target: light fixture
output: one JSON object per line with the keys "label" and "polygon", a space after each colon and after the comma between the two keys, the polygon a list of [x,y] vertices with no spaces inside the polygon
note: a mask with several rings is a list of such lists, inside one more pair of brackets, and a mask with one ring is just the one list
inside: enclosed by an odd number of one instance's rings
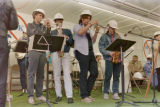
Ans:
{"label": "light fixture", "polygon": [[[133,18],[125,15],[121,14],[111,11],[97,7],[84,3],[80,2],[81,1],[76,1],[77,2],[82,5],[83,5],[93,8],[103,11],[110,13],[116,14],[116,15],[120,16],[134,20],[140,22],[151,25],[152,26],[154,26],[160,28],[160,26],[147,22],[146,22],[142,20]],[[75,1],[75,0],[74,0],[74,1]]]}

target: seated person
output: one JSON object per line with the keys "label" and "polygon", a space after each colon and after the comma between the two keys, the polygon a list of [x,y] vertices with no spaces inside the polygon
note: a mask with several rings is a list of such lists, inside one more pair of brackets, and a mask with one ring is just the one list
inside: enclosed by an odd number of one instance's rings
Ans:
{"label": "seated person", "polygon": [[[142,61],[138,61],[138,57],[139,56],[135,55],[131,58],[133,59],[129,62],[128,69],[130,73],[131,77],[139,79],[141,79],[145,76],[144,73],[143,68],[141,62]],[[136,80],[137,82],[137,84],[142,85],[143,84],[143,80]],[[133,87],[133,84],[132,85]]]}
{"label": "seated person", "polygon": [[138,57],[139,56],[135,55],[131,58],[133,59],[129,62],[128,68],[129,72],[133,75],[137,72],[139,72],[143,75],[141,76],[144,76],[144,73],[143,68],[141,62],[142,61],[138,61]]}
{"label": "seated person", "polygon": [[[152,55],[150,54],[148,55],[147,56],[147,62],[145,64],[143,69],[144,69],[145,76],[149,79],[150,75],[152,71]],[[155,86],[159,85],[158,84],[158,80],[156,70],[154,71],[155,73]],[[152,87],[154,85],[153,81],[153,77],[152,79],[151,83],[152,81]]]}
{"label": "seated person", "polygon": [[104,77],[104,73],[102,69],[101,63],[102,57],[100,53],[98,53],[95,55],[96,59],[98,68],[98,75],[97,80],[99,80],[95,82],[94,90],[95,89],[98,87],[101,87],[103,84],[102,85]]}
{"label": "seated person", "polygon": [[[46,89],[47,76],[47,62],[48,60],[49,67],[48,71],[49,69],[49,74],[51,73],[53,76],[52,72],[50,72],[51,71],[53,71],[52,68],[53,70],[52,65],[52,60],[50,52],[46,52],[46,66],[45,64],[46,67],[44,69],[46,72],[44,72],[44,76],[43,87],[43,91],[47,90]],[[51,88],[50,83],[48,83],[49,88]],[[50,79],[50,77],[47,78]]]}
{"label": "seated person", "polygon": [[102,57],[100,53],[98,53],[96,54],[96,58],[98,69],[98,75],[97,79],[103,79],[104,78],[103,75],[103,71],[101,65],[101,63]]}

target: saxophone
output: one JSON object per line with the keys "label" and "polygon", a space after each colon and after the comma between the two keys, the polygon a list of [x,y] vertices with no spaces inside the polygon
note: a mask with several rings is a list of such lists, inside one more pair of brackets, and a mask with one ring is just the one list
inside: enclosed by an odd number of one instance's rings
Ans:
{"label": "saxophone", "polygon": [[[119,51],[115,51],[115,53],[113,55],[112,59],[112,63],[115,63],[116,64],[121,62],[121,55]],[[118,37],[119,39],[120,37],[121,36],[117,33],[116,33]]]}
{"label": "saxophone", "polygon": [[113,56],[112,59],[112,63],[116,63],[114,64],[120,63],[121,59],[120,60],[120,55],[121,55],[119,51],[116,51]]}
{"label": "saxophone", "polygon": [[[58,23],[58,28],[57,26],[58,34],[59,36],[63,36],[62,31],[62,24],[60,23]],[[59,51],[58,54],[59,58],[62,58],[64,55],[64,51]]]}

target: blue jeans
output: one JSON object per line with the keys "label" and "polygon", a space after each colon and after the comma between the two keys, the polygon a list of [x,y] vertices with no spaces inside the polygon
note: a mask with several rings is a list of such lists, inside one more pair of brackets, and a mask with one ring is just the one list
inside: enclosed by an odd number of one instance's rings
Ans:
{"label": "blue jeans", "polygon": [[113,61],[106,60],[105,63],[105,72],[104,87],[104,93],[109,93],[110,87],[110,81],[113,73],[113,81],[112,90],[113,94],[116,93],[120,92],[119,91],[119,80],[121,68],[121,63],[115,64],[111,62]]}
{"label": "blue jeans", "polygon": [[[96,60],[93,52],[90,52],[89,55],[84,55],[79,52],[80,51],[75,51],[75,55],[79,63],[80,67],[80,77],[79,81],[80,85],[80,91],[81,97],[82,99],[87,97],[91,95],[91,92],[94,85],[96,79],[98,75],[98,69]],[[90,75],[87,79],[88,71],[90,72]]]}
{"label": "blue jeans", "polygon": [[6,97],[6,84],[7,80],[8,68],[8,64],[9,50],[7,39],[6,37],[0,36],[0,107],[5,107]]}
{"label": "blue jeans", "polygon": [[27,63],[27,58],[25,57],[22,59],[17,59],[18,64],[20,68],[20,80],[22,88],[22,89],[26,89],[26,77],[27,65],[26,67]]}

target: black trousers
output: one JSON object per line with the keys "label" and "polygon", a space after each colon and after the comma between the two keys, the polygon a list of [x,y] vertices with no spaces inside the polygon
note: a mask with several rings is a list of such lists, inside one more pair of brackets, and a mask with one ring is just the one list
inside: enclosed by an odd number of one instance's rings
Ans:
{"label": "black trousers", "polygon": [[[76,50],[75,53],[75,55],[79,63],[80,67],[80,77],[79,81],[80,87],[80,94],[82,99],[87,97],[91,95],[91,92],[94,85],[96,79],[98,75],[98,69],[97,64],[93,51],[89,52],[89,55],[84,55],[80,53],[80,52]],[[90,74],[88,78],[87,79],[88,72],[89,70]]]}
{"label": "black trousers", "polygon": [[160,67],[158,68],[156,68],[157,75],[158,81],[158,88],[157,86],[159,93],[160,91]]}
{"label": "black trousers", "polygon": [[5,107],[6,99],[6,88],[7,80],[8,68],[8,64],[9,50],[7,39],[6,37],[0,36],[0,107]]}

